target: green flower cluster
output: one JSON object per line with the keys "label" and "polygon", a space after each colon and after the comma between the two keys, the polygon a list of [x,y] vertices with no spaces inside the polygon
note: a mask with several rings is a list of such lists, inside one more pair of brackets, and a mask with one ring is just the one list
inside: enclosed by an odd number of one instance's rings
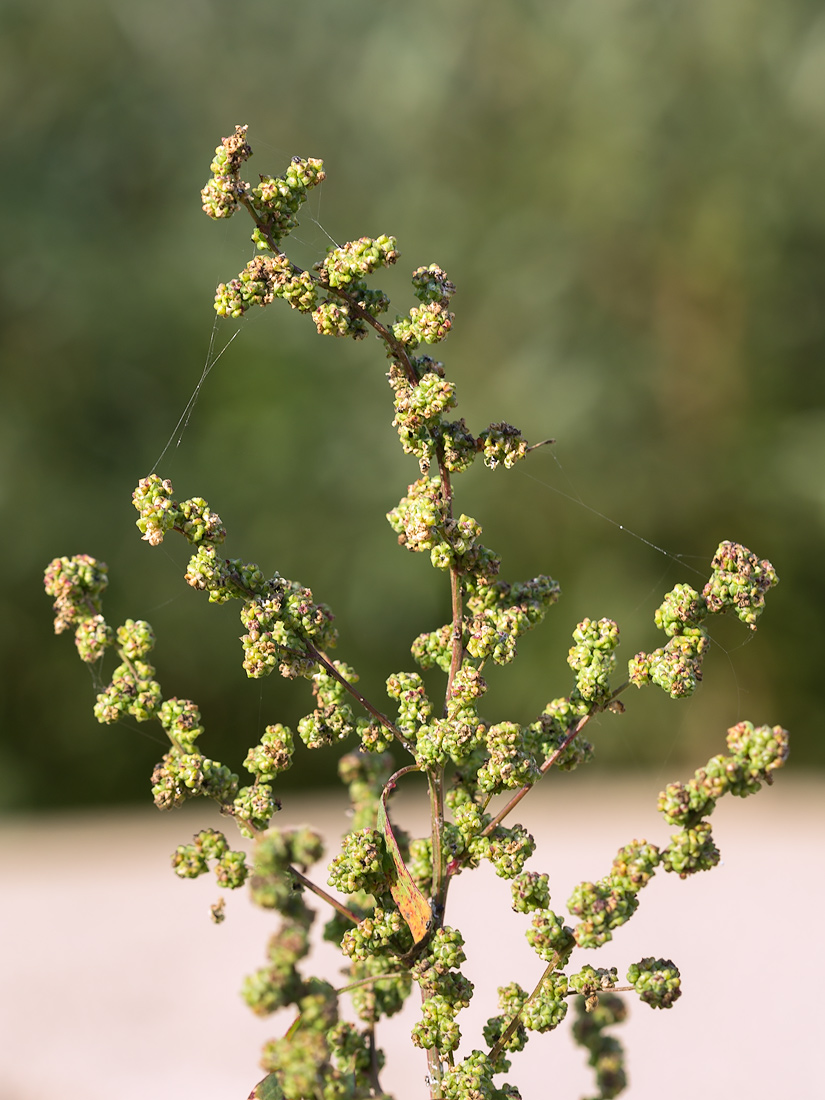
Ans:
{"label": "green flower cluster", "polygon": [[558,583],[547,575],[541,575],[528,581],[511,584],[504,582],[484,583],[483,577],[478,583],[468,582],[469,594],[466,603],[468,615],[466,646],[470,656],[483,661],[491,657],[496,664],[507,664],[515,657],[517,639],[542,622],[547,611],[559,598],[560,591]]}
{"label": "green flower cluster", "polygon": [[568,902],[569,911],[581,918],[573,933],[578,946],[584,948],[596,948],[612,939],[613,930],[626,922],[638,908],[638,893],[649,881],[662,858],[657,847],[644,841],[635,841],[619,850],[609,875],[595,883],[583,882],[576,887]]}
{"label": "green flower cluster", "polygon": [[759,559],[745,547],[731,542],[722,542],[718,548],[711,563],[712,575],[704,587],[701,595],[688,585],[677,585],[654,615],[656,624],[670,639],[666,645],[648,654],[639,652],[629,663],[629,679],[638,686],[651,682],[658,685],[673,698],[689,697],[702,677],[702,661],[710,643],[706,632],[701,624],[709,614],[722,614],[733,609],[740,620],[753,629],[764,608],[766,592],[779,582],[771,562]]}
{"label": "green flower cluster", "polygon": [[182,753],[194,753],[195,743],[204,730],[199,709],[191,700],[181,700],[174,697],[163,702],[158,713],[158,719],[169,737],[174,747]]}
{"label": "green flower cluster", "polygon": [[529,1037],[521,1014],[529,994],[516,982],[512,982],[507,985],[498,987],[498,1006],[501,1013],[488,1019],[483,1029],[483,1038],[491,1049],[499,1044],[514,1019],[518,1016],[518,1021],[505,1042],[500,1046],[500,1053],[494,1064],[494,1074],[507,1072],[512,1064],[503,1053],[516,1053],[524,1049]]}
{"label": "green flower cluster", "polygon": [[[368,720],[355,718],[343,683],[322,669],[312,673],[312,690],[316,700],[316,709],[299,721],[298,733],[305,745],[310,749],[332,744],[345,739],[357,728],[369,725]],[[356,672],[343,662],[334,661],[333,665],[347,683],[354,684],[359,678]]]}
{"label": "green flower cluster", "polygon": [[545,978],[537,992],[528,1002],[523,1010],[521,1018],[525,1028],[529,1031],[544,1033],[557,1027],[565,1018],[568,1007],[567,997],[568,987],[568,977],[560,973],[551,973]]}
{"label": "green flower cluster", "polygon": [[332,624],[334,616],[326,605],[314,602],[311,590],[292,581],[280,580],[271,583],[272,593],[245,602],[241,610],[241,621],[247,632],[241,637],[244,653],[243,667],[250,679],[268,675],[277,667],[281,675],[287,678],[311,675],[316,667],[316,660],[307,653],[307,642],[322,650],[333,647],[337,640],[337,634]]}
{"label": "green flower cluster", "polygon": [[711,869],[719,863],[721,855],[713,840],[710,823],[701,821],[693,826],[687,826],[671,837],[671,842],[662,852],[662,866],[666,871],[676,873],[683,879],[694,873]]}
{"label": "green flower cluster", "polygon": [[657,959],[647,957],[630,966],[627,973],[627,980],[633,985],[641,1000],[655,1008],[665,1009],[670,1008],[681,995],[681,982],[679,970],[671,960]]}
{"label": "green flower cluster", "polygon": [[577,735],[563,750],[561,747],[578,723],[589,711],[590,707],[574,692],[571,697],[563,697],[550,701],[536,721],[527,727],[526,733],[529,737],[537,759],[544,760],[558,753],[553,765],[563,771],[571,771],[583,764],[589,763],[593,756],[593,746],[586,738]]}
{"label": "green flower cluster", "polygon": [[566,925],[561,917],[549,909],[541,909],[534,913],[531,927],[525,933],[528,942],[532,949],[546,962],[552,962],[557,959],[557,966],[562,967],[566,964],[576,945],[576,940],[573,929]]}
{"label": "green flower cluster", "polygon": [[422,1017],[413,1028],[412,1039],[415,1045],[424,1049],[436,1048],[441,1052],[454,1052],[460,1043],[461,1033],[456,1018],[459,1012],[468,1006],[473,994],[474,985],[458,970],[466,960],[463,938],[458,930],[445,925],[436,930],[429,942],[425,952],[412,967],[411,976],[425,995],[422,1005]]}
{"label": "green flower cluster", "polygon": [[716,755],[686,783],[672,783],[659,795],[658,806],[668,824],[682,825],[682,830],[671,837],[671,843],[662,854],[662,863],[666,870],[677,873],[683,878],[698,871],[709,869],[719,863],[720,855],[711,837],[711,827],[704,819],[712,813],[719,798],[728,793],[744,798],[758,791],[763,783],[772,783],[774,771],[785,764],[789,749],[789,734],[781,727],[755,726],[744,720],[728,730],[727,741],[732,755]]}
{"label": "green flower cluster", "polygon": [[[354,960],[350,966],[350,975],[354,983],[386,975],[392,975],[385,980],[369,981],[353,987],[350,992],[354,1009],[360,1020],[373,1027],[382,1017],[391,1017],[401,1010],[411,990],[411,978],[407,972],[399,974],[397,960],[393,957],[385,957],[373,955],[361,960]],[[336,942],[340,942],[340,935]]]}
{"label": "green flower cluster", "polygon": [[225,811],[234,815],[240,833],[250,840],[268,827],[272,818],[281,808],[281,803],[274,795],[271,787],[268,783],[257,782],[251,786],[241,788],[232,803],[232,808]]}
{"label": "green flower cluster", "polygon": [[308,641],[322,649],[334,646],[336,639],[332,613],[325,605],[314,603],[310,589],[276,574],[267,580],[257,564],[219,557],[215,544],[223,541],[226,533],[218,517],[201,498],[193,498],[179,505],[173,499],[172,483],[153,475],[141,481],[132,498],[141,515],[137,523],[150,545],[160,544],[167,530],[176,529],[198,548],[190,559],[184,579],[191,587],[208,592],[210,602],[222,603],[232,599],[242,599],[241,620],[247,632],[242,638],[245,670],[250,677],[267,676],[276,666],[284,677],[310,676],[318,664],[306,651]]}
{"label": "green flower cluster", "polygon": [[599,996],[596,1006],[586,997],[577,998],[576,1005],[577,1018],[572,1028],[574,1040],[588,1052],[588,1063],[595,1071],[598,1094],[593,1100],[610,1100],[621,1093],[628,1083],[624,1066],[624,1054],[621,1044],[613,1037],[604,1034],[605,1029],[625,1021],[628,1011],[622,999],[614,994],[608,993]]}
{"label": "green flower cluster", "polygon": [[690,695],[702,678],[702,661],[710,643],[707,633],[699,624],[707,617],[708,609],[705,601],[690,585],[682,584],[674,587],[654,614],[654,622],[670,639],[666,645],[649,654],[639,653],[629,663],[629,680],[638,686],[651,682],[657,684],[674,699]]}
{"label": "green flower cluster", "polygon": [[483,455],[484,463],[488,468],[494,469],[501,464],[507,469],[511,469],[515,464],[526,456],[528,449],[527,441],[523,438],[519,429],[506,422],[500,422],[491,425],[480,433],[478,444]]}
{"label": "green flower cluster", "polygon": [[526,913],[538,910],[547,910],[550,899],[549,884],[549,875],[523,871],[513,877],[511,888],[513,901],[512,905],[513,911]]}
{"label": "green flower cluster", "polygon": [[723,613],[731,609],[743,623],[754,629],[765,607],[765,594],[780,581],[771,563],[765,559],[760,561],[755,554],[740,544],[725,541],[720,544],[712,561],[712,576],[703,589],[703,595],[710,613]]}
{"label": "green flower cluster", "polygon": [[[374,1086],[375,1075],[384,1063],[383,1053],[375,1047],[372,1029],[359,1032],[354,1025],[339,1020],[336,991],[327,983],[314,978],[299,985],[293,1000],[299,1011],[298,1019],[287,1037],[270,1041],[264,1047],[262,1066],[271,1071],[274,1086],[268,1077],[252,1095],[298,1100],[311,1096],[324,1100],[365,1100],[376,1097],[380,1100],[390,1099],[376,1093]],[[265,1083],[269,1092],[259,1091]]]}
{"label": "green flower cluster", "polygon": [[349,242],[342,247],[330,247],[324,260],[314,266],[320,274],[322,284],[329,287],[354,290],[360,295],[366,288],[362,278],[379,268],[393,265],[398,259],[395,238],[383,235],[376,239],[363,237],[356,241]]}
{"label": "green flower cluster", "polygon": [[369,957],[380,955],[401,956],[412,947],[412,937],[398,909],[376,906],[371,914],[365,917],[353,928],[346,931],[341,941],[341,950],[344,955],[353,960],[362,961]]}
{"label": "green flower cluster", "polygon": [[525,863],[535,852],[535,840],[522,825],[516,824],[510,828],[498,824],[489,836],[490,844],[487,856],[500,878],[511,879],[522,872]]}
{"label": "green flower cluster", "polygon": [[437,1048],[439,1052],[452,1053],[458,1048],[461,1036],[460,1028],[455,1019],[458,1009],[464,1005],[458,1005],[450,998],[442,994],[432,993],[422,1002],[422,1019],[415,1024],[411,1033],[412,1040],[415,1046],[425,1049]]}
{"label": "green flower cluster", "polygon": [[236,126],[234,134],[222,140],[221,145],[216,148],[214,158],[210,166],[212,177],[205,187],[201,190],[202,207],[205,213],[214,219],[228,218],[236,211],[241,199],[248,193],[249,186],[238,179],[242,164],[252,155],[252,150],[246,141],[247,126]]}
{"label": "green flower cluster", "polygon": [[409,486],[407,494],[386,517],[398,537],[399,544],[414,552],[429,551],[432,565],[440,570],[453,569],[462,574],[473,574],[480,578],[491,578],[498,570],[498,558],[478,541],[482,528],[472,517],[461,515],[457,520],[448,515],[441,494],[440,478],[425,476]]}
{"label": "green flower cluster", "polygon": [[323,161],[313,158],[306,159],[296,156],[291,159],[284,176],[278,177],[261,176],[260,183],[249,191],[252,206],[255,212],[257,233],[255,241],[259,248],[271,247],[298,226],[297,213],[308,197],[308,191],[324,181]]}
{"label": "green flower cluster", "polygon": [[127,619],[123,625],[117,628],[116,635],[118,648],[121,655],[125,660],[133,661],[145,657],[154,648],[155,636],[150,624],[142,620],[138,621]]}
{"label": "green flower cluster", "polygon": [[108,647],[114,644],[115,638],[113,630],[106,622],[102,615],[94,615],[79,621],[75,630],[75,643],[80,659],[86,663],[94,663],[101,659]]}
{"label": "green flower cluster", "polygon": [[417,268],[413,274],[412,279],[415,296],[422,302],[422,306],[410,308],[408,318],[399,319],[391,328],[392,335],[396,342],[411,350],[422,343],[431,344],[444,340],[451,330],[454,316],[448,309],[449,301],[456,288],[437,265],[433,264],[428,267]]}
{"label": "green flower cluster", "polygon": [[[569,985],[570,989],[587,997],[615,987],[618,977],[617,968],[594,968],[586,964],[576,973],[569,977]],[[594,1003],[590,1009],[595,1008]]]}
{"label": "green flower cluster", "polygon": [[125,662],[115,668],[111,682],[103,692],[98,694],[94,708],[94,715],[100,723],[111,724],[128,714],[140,722],[158,717],[162,701],[161,686],[155,679],[155,668],[147,662],[139,660]]}
{"label": "green flower cluster", "polygon": [[[477,442],[464,425],[443,421],[444,414],[456,405],[455,384],[445,379],[443,365],[427,356],[409,358],[416,377],[411,379],[408,372],[396,363],[391,366],[388,377],[394,393],[395,415],[393,426],[397,429],[403,450],[418,457],[422,475],[426,473],[440,443],[444,452],[448,470],[455,470],[457,464],[464,468],[471,464],[477,451]],[[448,434],[452,445],[448,448],[445,441]]]}
{"label": "green flower cluster", "polygon": [[260,248],[270,248],[299,224],[296,215],[308,196],[308,190],[323,181],[325,176],[321,160],[294,157],[282,178],[261,177],[259,185],[253,188],[238,177],[242,166],[252,155],[252,150],[246,141],[247,126],[237,126],[232,136],[223,139],[210,166],[212,177],[201,191],[203,211],[214,219],[228,218],[236,211],[241,203],[248,205],[256,220],[256,242]]}
{"label": "green flower cluster", "polygon": [[537,762],[530,750],[529,742],[522,727],[513,722],[501,722],[489,727],[486,732],[487,759],[477,773],[478,788],[487,793],[496,794],[508,789],[516,789],[531,784],[538,778],[539,772]]}
{"label": "green flower cluster", "polygon": [[619,643],[619,628],[614,621],[604,618],[596,623],[587,618],[578,624],[573,634],[574,646],[569,649],[567,661],[570,667],[576,674],[576,689],[577,697],[587,702],[601,704],[610,697],[609,677],[614,670],[616,662],[614,651]]}
{"label": "green flower cluster", "polygon": [[[238,276],[227,284],[219,284],[215,296],[214,308],[219,316],[237,318],[241,316],[253,305],[266,306],[277,298],[284,300],[293,308],[305,313],[312,313],[317,307],[318,295],[312,276],[307,272],[296,268],[281,252],[274,255],[259,255],[250,260]],[[256,230],[253,240],[261,247],[269,247]]]}
{"label": "green flower cluster", "polygon": [[727,741],[732,754],[714,756],[704,767],[697,770],[693,778],[687,784],[671,783],[659,796],[658,806],[668,824],[693,825],[712,812],[718,799],[727,793],[743,798],[758,791],[763,783],[772,783],[774,771],[784,764],[789,752],[789,734],[781,727],[762,726],[755,729],[751,722],[743,721],[728,730]]}
{"label": "green flower cluster", "polygon": [[[149,622],[129,619],[115,631],[107,625],[101,613],[101,599],[107,583],[106,566],[86,556],[69,559],[55,559],[46,570],[45,581],[46,591],[55,597],[56,632],[75,626],[77,648],[83,660],[97,660],[107,646],[116,644],[122,661],[114,670],[108,686],[97,695],[93,713],[99,722],[111,725],[128,715],[140,722],[158,719],[173,746],[152,772],[152,794],[158,809],[178,808],[187,798],[200,795],[213,798],[248,828],[261,828],[279,807],[268,789],[257,787],[238,792],[238,778],[230,769],[198,752],[194,743],[203,732],[200,713],[193,701],[174,698],[164,700],[154,666],[144,659],[155,645],[155,635]],[[161,499],[171,500],[171,484],[146,478],[147,497],[159,488]]]}
{"label": "green flower cluster", "polygon": [[195,878],[209,871],[209,860],[215,861],[215,873],[219,886],[230,889],[237,889],[245,883],[249,873],[245,858],[245,853],[241,851],[231,851],[224,833],[212,829],[206,829],[196,834],[191,844],[178,846],[172,857],[172,868],[180,878]]}
{"label": "green flower cluster", "polygon": [[[101,601],[108,583],[108,566],[88,555],[78,555],[71,558],[63,557],[54,559],[44,571],[44,584],[47,595],[54,598],[53,608],[55,613],[54,630],[57,635],[72,627],[76,628],[89,620],[95,623],[102,622]],[[89,658],[81,653],[81,660],[97,660],[97,655]]]}
{"label": "green flower cluster", "polygon": [[208,593],[209,602],[219,604],[227,602],[231,599],[247,599],[253,594],[266,595],[272,591],[279,592],[281,579],[277,573],[268,581],[255,563],[245,563],[240,559],[228,559],[220,556],[214,546],[202,544],[189,560],[184,579],[191,587]]}
{"label": "green flower cluster", "polygon": [[441,1086],[444,1100],[520,1100],[520,1093],[515,1087],[505,1083],[498,1089],[494,1084],[492,1078],[497,1070],[490,1061],[488,1055],[475,1049],[470,1055],[461,1062],[447,1069],[442,1079]]}
{"label": "green flower cluster", "polygon": [[226,532],[220,518],[202,498],[192,498],[179,503],[173,499],[173,486],[171,481],[161,479],[158,475],[152,474],[141,480],[133,493],[133,505],[140,514],[136,524],[144,540],[153,546],[159,545],[168,531],[174,529],[180,532],[193,546],[203,543],[220,544],[225,540]]}
{"label": "green flower cluster", "polygon": [[262,782],[271,782],[277,775],[291,768],[294,749],[293,734],[289,728],[279,723],[266,727],[259,744],[250,749],[244,762],[244,768]]}
{"label": "green flower cluster", "polygon": [[328,884],[347,896],[362,891],[377,897],[382,897],[389,892],[389,874],[386,862],[387,854],[383,836],[377,829],[367,828],[346,834],[342,842],[342,851],[334,858],[329,867]]}
{"label": "green flower cluster", "polygon": [[222,805],[230,804],[238,792],[238,776],[231,772],[229,768],[196,752],[186,753],[173,748],[154,768],[151,779],[153,800],[158,809],[165,810],[179,807],[190,797],[201,796],[210,797]]}

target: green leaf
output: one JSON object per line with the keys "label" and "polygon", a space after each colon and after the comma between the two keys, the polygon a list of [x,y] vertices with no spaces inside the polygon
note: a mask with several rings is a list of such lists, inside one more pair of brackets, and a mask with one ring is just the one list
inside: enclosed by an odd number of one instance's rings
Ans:
{"label": "green leaf", "polygon": [[249,1095],[248,1100],[284,1100],[284,1094],[278,1081],[276,1074],[273,1072],[258,1083]]}

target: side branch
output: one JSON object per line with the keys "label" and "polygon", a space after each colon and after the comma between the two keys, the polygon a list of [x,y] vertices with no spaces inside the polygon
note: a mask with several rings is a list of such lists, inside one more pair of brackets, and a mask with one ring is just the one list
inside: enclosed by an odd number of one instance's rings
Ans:
{"label": "side branch", "polygon": [[[558,747],[542,764],[540,770],[540,778],[554,765],[561,755],[590,721],[596,713],[609,709],[618,696],[629,686],[629,682],[625,682],[612,692],[609,700],[605,703],[594,707],[579,719],[576,724]],[[483,836],[489,835],[518,804],[536,784],[535,783],[522,787],[510,800],[482,832]]]}
{"label": "side branch", "polygon": [[[405,346],[397,340],[389,329],[379,321],[358,301],[341,288],[328,286],[313,273],[309,272],[310,277],[317,286],[343,300],[348,304],[357,317],[370,326],[387,346],[393,357],[401,363],[411,385],[418,386],[418,378]],[[259,232],[263,235],[274,254],[281,256],[286,255],[277,245],[270,232],[261,222],[250,199],[245,194],[240,197],[240,201],[250,214]],[[300,275],[305,274],[304,269],[289,261],[295,274]]]}
{"label": "side branch", "polygon": [[323,667],[328,674],[339,682],[378,722],[384,726],[403,747],[412,754],[414,750],[412,745],[408,740],[389,718],[376,708],[355,686],[345,679],[328,658],[306,639],[303,640],[308,654]]}
{"label": "side branch", "polygon": [[333,907],[339,913],[354,924],[358,924],[360,919],[355,913],[342,903],[306,877],[294,867],[290,865],[289,871],[303,887],[309,890]]}

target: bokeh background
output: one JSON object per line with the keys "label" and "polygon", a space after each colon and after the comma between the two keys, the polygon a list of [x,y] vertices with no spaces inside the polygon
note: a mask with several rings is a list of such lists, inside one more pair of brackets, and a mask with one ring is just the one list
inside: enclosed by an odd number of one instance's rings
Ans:
{"label": "bokeh background", "polygon": [[[249,123],[253,172],[278,174],[293,154],[323,157],[328,173],[294,236],[296,262],[314,263],[330,242],[389,232],[399,238],[400,264],[380,280],[401,313],[410,307],[409,272],[437,261],[457,284],[455,331],[438,352],[459,387],[459,411],[474,431],[503,418],[533,439],[557,439],[511,472],[474,469],[456,482],[458,507],[479,518],[511,581],[551,572],[564,595],[509,668],[490,671],[489,718],[528,721],[572,683],[564,658],[578,619],[610,615],[622,626],[622,658],[661,644],[652,613],[674,582],[702,584],[718,541],[733,538],[773,561],[782,580],[754,637],[736,622],[718,623],[702,689],[678,705],[653,689],[628,697],[629,714],[594,724],[598,768],[652,768],[675,780],[723,749],[724,729],[744,717],[790,728],[795,769],[825,764],[820,714],[825,506],[825,14],[814,0],[512,0],[508,3],[238,0],[230,6],[210,0],[1,0],[0,91],[3,118],[0,481],[3,539],[1,804],[13,809],[145,801],[151,768],[163,750],[153,729],[99,726],[91,715],[96,679],[78,662],[69,636],[54,637],[40,575],[52,557],[87,552],[109,563],[108,621],[146,617],[157,631],[156,666],[166,694],[196,699],[206,722],[205,752],[237,769],[267,722],[294,723],[312,707],[305,684],[247,680],[241,667],[237,606],[213,607],[182,583],[187,547],[171,538],[155,551],[139,540],[129,494],[174,437],[158,469],[181,497],[204,495],[228,525],[227,552],[306,583],[337,613],[341,656],[361,671],[363,691],[379,701],[387,674],[411,666],[409,641],[448,618],[448,590],[423,556],[402,552],[384,518],[418,470],[397,445],[380,346],[318,338],[310,321],[279,304],[213,330],[212,293],[250,258],[249,224],[209,222],[198,201],[215,145],[239,123]],[[290,783],[314,785],[334,775],[334,754],[301,754]],[[240,326],[240,332],[205,379],[179,442],[174,429],[210,358]]]}

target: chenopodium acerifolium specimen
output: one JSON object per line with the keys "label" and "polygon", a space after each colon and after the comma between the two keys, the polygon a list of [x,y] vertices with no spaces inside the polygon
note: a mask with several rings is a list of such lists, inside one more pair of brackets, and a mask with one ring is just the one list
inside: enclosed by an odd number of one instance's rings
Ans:
{"label": "chenopodium acerifolium specimen", "polygon": [[[219,886],[232,890],[247,884],[254,903],[281,914],[262,967],[244,981],[243,997],[257,1015],[291,1007],[295,1019],[287,1034],[266,1044],[261,1062],[268,1074],[251,1093],[262,1099],[381,1097],[378,1022],[398,1012],[416,984],[423,1004],[411,1041],[426,1051],[429,1096],[457,1100],[518,1098],[516,1086],[495,1081],[532,1034],[552,1031],[564,1020],[571,995],[579,998],[574,1035],[588,1052],[602,1097],[617,1095],[626,1084],[620,1044],[602,1031],[625,1018],[616,969],[568,968],[575,951],[604,945],[638,908],[641,892],[660,867],[684,877],[714,866],[719,857],[707,819],[724,793],[747,796],[771,780],[789,752],[786,730],[742,721],[728,731],[728,755],[716,755],[687,782],[670,784],[658,804],[674,833],[666,847],[635,839],[619,850],[603,879],[578,884],[567,903],[571,924],[550,906],[550,876],[526,866],[535,855],[535,839],[519,823],[504,824],[520,801],[551,767],[571,771],[593,756],[583,730],[596,713],[624,711],[620,697],[630,685],[656,684],[674,699],[690,695],[701,680],[710,617],[732,611],[753,630],[777,577],[772,565],[732,541],[720,544],[702,592],[679,583],[656,611],[655,624],[668,638],[662,647],[631,658],[626,679],[616,682],[619,627],[607,618],[578,623],[567,659],[573,677],[568,695],[550,700],[540,714],[491,723],[484,718],[485,666],[513,662],[521,635],[540,624],[559,596],[559,584],[547,574],[516,583],[499,579],[500,558],[481,541],[482,525],[454,508],[454,479],[480,458],[487,468],[509,470],[534,450],[515,426],[499,421],[474,434],[462,419],[450,419],[458,399],[442,363],[423,352],[449,336],[454,285],[435,263],[415,269],[411,280],[418,305],[389,322],[389,298],[370,279],[399,258],[394,237],[364,238],[331,248],[311,272],[297,267],[282,249],[310,192],[326,178],[321,160],[293,158],[283,175],[246,183],[241,173],[252,154],[242,126],[218,147],[201,200],[209,217],[227,219],[243,207],[253,220],[256,255],[237,277],[217,287],[215,310],[234,318],[279,298],[311,317],[319,333],[360,340],[371,331],[383,342],[401,447],[418,461],[418,474],[387,518],[402,547],[428,556],[450,588],[452,619],[413,639],[411,655],[420,670],[440,669],[445,677],[443,699],[431,700],[420,672],[410,668],[387,675],[385,701],[370,701],[358,690],[358,672],[328,654],[338,641],[333,614],[304,584],[220,553],[227,534],[218,514],[199,496],[178,502],[171,482],[151,473],[132,494],[142,538],[155,547],[174,531],[192,546],[184,580],[216,603],[239,602],[244,670],[252,679],[272,674],[310,681],[313,707],[293,730],[271,722],[242,760],[249,782],[199,749],[204,727],[194,701],[164,696],[149,657],[156,641],[150,624],[130,619],[114,630],[101,614],[108,567],[88,556],[55,559],[46,570],[45,589],[54,599],[56,632],[72,630],[81,660],[98,663],[111,647],[119,662],[94,706],[97,720],[110,725],[125,717],[160,723],[170,745],[151,776],[154,802],[168,810],[195,796],[212,798],[253,844],[251,855],[231,849],[224,833],[206,828],[172,854],[173,870],[184,879],[214,872]],[[475,1040],[485,1047],[458,1058],[461,1013],[473,995],[461,932],[446,923],[451,881],[485,861],[512,884],[513,910],[530,918],[525,937],[540,961],[531,993],[514,982],[499,989],[499,1010]],[[273,824],[299,740],[308,750],[343,744],[339,773],[352,805],[352,827],[327,869],[329,891],[307,873],[323,856],[323,840],[313,829],[283,830]],[[407,773],[426,775],[432,820],[429,836],[412,838],[390,820],[387,798]],[[331,916],[323,933],[347,959],[347,981],[340,989],[303,971],[315,911],[306,902],[308,891]],[[672,961],[650,957],[630,966],[627,986],[653,1007],[670,1008],[681,993],[679,971]],[[350,995],[358,1025],[341,1019],[341,998]],[[394,743],[407,763],[398,769],[387,750]],[[215,920],[224,919],[223,902],[212,907]]]}

